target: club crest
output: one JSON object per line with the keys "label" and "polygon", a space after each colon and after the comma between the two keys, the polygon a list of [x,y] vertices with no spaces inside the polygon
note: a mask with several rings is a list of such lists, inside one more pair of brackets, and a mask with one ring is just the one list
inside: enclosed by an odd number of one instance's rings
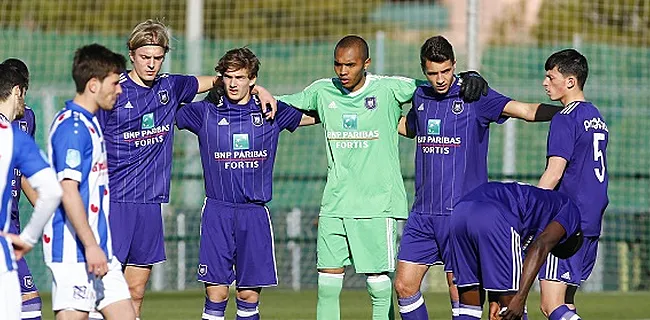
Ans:
{"label": "club crest", "polygon": [[207,275],[208,266],[203,264],[199,264],[198,269],[197,271],[200,276],[204,276]]}
{"label": "club crest", "polygon": [[464,105],[463,101],[459,100],[455,100],[457,101],[453,101],[452,108],[452,113],[455,113],[453,114],[458,115],[464,111]]}
{"label": "club crest", "polygon": [[159,99],[161,104],[166,105],[169,101],[169,95],[167,90],[160,90],[162,91],[158,91],[158,93]]}
{"label": "club crest", "polygon": [[24,276],[23,279],[23,286],[26,288],[30,288],[30,289],[34,287],[34,284],[32,276]]}
{"label": "club crest", "polygon": [[377,106],[377,101],[375,96],[370,96],[372,97],[366,97],[365,100],[365,106],[368,110],[372,110],[376,108]]}
{"label": "club crest", "polygon": [[261,113],[252,113],[251,116],[251,120],[253,125],[257,127],[259,127],[263,125],[263,118]]}
{"label": "club crest", "polygon": [[22,131],[27,133],[28,131],[28,125],[26,121],[22,120],[21,120],[19,121],[18,122],[19,126]]}

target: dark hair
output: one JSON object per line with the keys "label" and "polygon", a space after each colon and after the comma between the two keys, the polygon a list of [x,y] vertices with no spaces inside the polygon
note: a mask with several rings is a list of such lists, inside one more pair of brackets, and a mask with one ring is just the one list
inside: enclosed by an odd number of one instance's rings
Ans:
{"label": "dark hair", "polygon": [[586,57],[581,54],[575,49],[565,49],[554,53],[545,61],[545,70],[548,71],[557,66],[559,72],[564,76],[576,76],[579,87],[582,91],[588,76],[588,65]]}
{"label": "dark hair", "polygon": [[9,58],[4,61],[1,63],[7,65],[13,68],[20,73],[23,77],[27,79],[27,85],[25,89],[27,89],[27,88],[29,84],[29,72],[28,68],[24,62],[19,59],[15,58]]}
{"label": "dark hair", "polygon": [[15,68],[9,65],[5,64],[0,64],[0,101],[5,101],[11,94],[12,89],[17,86],[22,90],[26,90],[27,86],[27,79]]}
{"label": "dark hair", "polygon": [[118,74],[124,70],[126,65],[126,61],[123,55],[115,53],[103,46],[98,44],[92,44],[80,48],[76,50],[73,63],[72,74],[75,84],[77,93],[83,93],[85,89],[87,82],[94,78],[103,81],[110,73],[114,73]]}
{"label": "dark hair", "polygon": [[438,35],[430,38],[425,41],[421,47],[420,55],[421,65],[422,70],[426,70],[426,61],[441,63],[450,60],[453,64],[455,61],[455,57],[452,45],[448,41],[447,39],[442,36]]}
{"label": "dark hair", "polygon": [[368,60],[369,56],[369,47],[366,41],[362,37],[355,35],[348,35],[339,40],[335,48],[335,55],[337,50],[340,48],[355,48],[359,49],[359,50],[362,55],[362,61]]}
{"label": "dark hair", "polygon": [[254,53],[249,49],[245,47],[240,48],[231,49],[222,56],[214,70],[218,72],[222,75],[230,69],[238,70],[243,69],[247,70],[249,79],[251,79],[257,76],[261,63]]}

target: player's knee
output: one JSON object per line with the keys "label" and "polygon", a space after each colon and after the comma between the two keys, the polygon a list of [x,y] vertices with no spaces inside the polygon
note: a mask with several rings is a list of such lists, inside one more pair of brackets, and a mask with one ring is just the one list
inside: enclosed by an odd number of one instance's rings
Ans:
{"label": "player's knee", "polygon": [[395,290],[397,294],[400,298],[410,297],[416,294],[419,290],[419,286],[416,284],[410,282],[400,277],[399,277],[395,280],[394,284]]}
{"label": "player's knee", "polygon": [[144,284],[133,283],[128,285],[130,294],[132,299],[135,301],[139,301],[143,300],[145,293],[146,285]]}
{"label": "player's knee", "polygon": [[259,300],[259,292],[252,290],[242,290],[237,292],[237,299],[250,303],[257,303]]}

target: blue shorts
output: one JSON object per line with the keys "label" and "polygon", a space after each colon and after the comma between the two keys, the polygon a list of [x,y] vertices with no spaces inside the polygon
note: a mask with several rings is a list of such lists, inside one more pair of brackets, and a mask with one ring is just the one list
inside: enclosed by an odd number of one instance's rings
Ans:
{"label": "blue shorts", "polygon": [[241,204],[227,203],[212,199],[206,199],[202,213],[198,274],[198,281],[218,285],[231,285],[235,279],[237,288],[251,288],[277,286],[278,282],[274,249],[273,231],[269,212],[266,206],[255,204]]}
{"label": "blue shorts", "polygon": [[586,281],[592,272],[597,258],[598,244],[599,237],[585,237],[582,247],[574,255],[567,259],[559,259],[550,253],[541,268],[538,275],[538,280],[558,281],[573,286],[580,286],[582,281]]}
{"label": "blue shorts", "polygon": [[490,203],[484,202],[461,202],[456,207],[451,219],[450,238],[452,262],[455,281],[458,287],[481,286],[487,290],[498,292],[513,292],[518,290],[522,267],[522,252],[520,242],[520,236],[513,227],[503,220],[499,220],[499,208]]}
{"label": "blue shorts", "polygon": [[451,215],[436,215],[422,214],[411,212],[404,228],[400,244],[400,249],[397,260],[401,261],[423,265],[431,265],[444,264],[444,269],[447,273],[452,271],[451,260],[451,251],[449,247],[449,227],[451,219]]}
{"label": "blue shorts", "polygon": [[157,203],[150,204],[110,202],[110,208],[109,221],[112,235],[113,253],[116,258],[124,265],[147,266],[162,262],[166,260],[164,241],[164,234],[161,204]]}
{"label": "blue shorts", "polygon": [[[20,284],[21,290],[21,294],[25,294],[35,292],[39,292],[34,282],[33,277],[24,257],[16,261],[17,267],[18,267],[17,271],[18,277]],[[7,232],[15,234],[20,234],[19,223],[12,221]],[[13,213],[17,216],[19,213]]]}

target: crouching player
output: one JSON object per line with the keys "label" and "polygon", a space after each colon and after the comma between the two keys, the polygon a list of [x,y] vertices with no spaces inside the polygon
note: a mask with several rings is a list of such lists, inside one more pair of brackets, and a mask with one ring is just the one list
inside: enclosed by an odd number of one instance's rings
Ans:
{"label": "crouching player", "polygon": [[189,104],[178,110],[175,123],[179,129],[189,130],[198,136],[202,164],[204,172],[206,196],[202,214],[198,280],[205,283],[206,297],[202,319],[209,320],[223,320],[228,299],[229,287],[236,280],[237,294],[237,319],[259,320],[258,306],[261,288],[278,285],[272,229],[268,208],[264,205],[271,200],[272,184],[272,173],[279,135],[282,130],[294,131],[299,125],[313,124],[316,120],[280,102],[274,121],[267,121],[262,114],[260,101],[250,93],[256,80],[260,62],[248,48],[239,48],[228,51],[219,61],[216,70],[222,75],[224,96],[215,101],[210,99]]}
{"label": "crouching player", "polygon": [[53,275],[52,302],[57,319],[87,319],[89,312],[95,308],[107,319],[136,319],[126,282],[122,273],[119,261],[113,257],[109,221],[109,184],[106,151],[103,134],[95,114],[100,108],[106,110],[112,109],[120,93],[119,74],[125,67],[125,58],[97,44],[79,48],[75,54],[72,73],[77,93],[56,116],[51,127],[48,150],[51,163],[63,188],[62,204],[50,219],[44,231],[44,254],[45,260]]}
{"label": "crouching player", "polygon": [[[460,296],[460,320],[480,319],[484,300],[482,287],[489,292],[491,301],[497,301],[501,307],[500,317],[506,320],[521,319],[529,291],[541,266],[550,252],[561,258],[567,258],[576,253],[582,244],[583,238],[580,226],[580,212],[573,202],[564,194],[527,185],[512,183],[489,182],[480,186],[465,196],[457,206],[451,221],[450,237],[455,278]],[[564,305],[562,319],[576,320],[581,319]],[[525,251],[525,258],[522,265],[522,257]]]}

